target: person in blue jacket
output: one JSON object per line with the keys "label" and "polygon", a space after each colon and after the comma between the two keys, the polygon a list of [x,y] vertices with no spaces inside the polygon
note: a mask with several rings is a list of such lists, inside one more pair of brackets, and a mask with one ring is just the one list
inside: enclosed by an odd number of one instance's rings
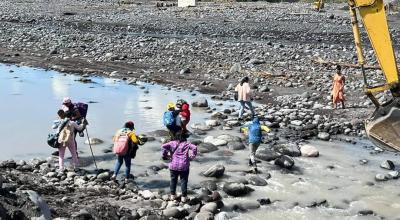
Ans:
{"label": "person in blue jacket", "polygon": [[255,154],[257,150],[261,143],[262,139],[262,127],[261,127],[259,119],[256,117],[255,117],[250,125],[249,124],[248,131],[248,137],[250,153],[249,165],[254,167],[255,171],[257,171],[255,158]]}

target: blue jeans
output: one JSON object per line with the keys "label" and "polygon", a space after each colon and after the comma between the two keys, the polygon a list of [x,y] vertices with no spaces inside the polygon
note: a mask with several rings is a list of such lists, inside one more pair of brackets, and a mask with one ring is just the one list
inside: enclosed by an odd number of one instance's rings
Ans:
{"label": "blue jeans", "polygon": [[114,174],[115,175],[117,176],[124,161],[125,161],[125,168],[126,166],[125,173],[125,177],[129,179],[131,167],[131,154],[128,152],[126,155],[122,156],[117,156],[117,160],[115,165]]}
{"label": "blue jeans", "polygon": [[246,105],[248,106],[252,114],[252,117],[256,116],[255,115],[254,109],[252,105],[251,101],[239,101],[240,105],[239,118],[242,118],[244,111],[246,107]]}
{"label": "blue jeans", "polygon": [[189,174],[189,170],[185,171],[180,171],[170,170],[170,175],[171,179],[170,186],[171,195],[176,195],[176,190],[178,179],[179,176],[181,183],[181,192],[183,197],[186,197],[187,195],[187,187]]}

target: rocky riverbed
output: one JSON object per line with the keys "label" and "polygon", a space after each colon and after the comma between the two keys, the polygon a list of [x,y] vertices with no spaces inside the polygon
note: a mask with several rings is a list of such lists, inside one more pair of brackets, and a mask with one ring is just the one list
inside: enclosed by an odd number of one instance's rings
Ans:
{"label": "rocky riverbed", "polygon": [[[203,121],[194,121],[191,126],[193,133],[189,139],[198,146],[200,155],[192,162],[189,186],[189,202],[168,201],[169,172],[166,163],[160,160],[160,144],[167,139],[167,132],[160,130],[146,133],[150,141],[140,148],[133,164],[133,174],[136,178],[125,183],[122,178],[115,182],[110,180],[113,154],[109,150],[95,157],[101,170],[94,171],[90,156],[81,155],[81,161],[88,167],[57,173],[57,157],[19,161],[8,160],[0,163],[1,185],[0,210],[4,219],[26,219],[32,217],[67,219],[213,219],[262,219],[266,217],[276,219],[398,219],[399,195],[396,190],[400,185],[398,167],[399,155],[381,150],[371,145],[367,140],[348,136],[331,136],[327,133],[320,132],[318,137],[323,140],[316,141],[309,137],[295,136],[302,133],[290,128],[273,128],[271,132],[267,133],[257,153],[259,174],[253,174],[247,164],[248,150],[246,146],[245,136],[239,133],[240,122],[236,121],[237,114],[235,110],[221,106],[215,108],[201,107],[205,112],[209,112],[208,119]],[[197,100],[199,106],[208,106],[207,100]],[[273,123],[271,119],[263,119],[266,124]],[[260,113],[264,106],[260,105],[257,109]],[[265,112],[265,116],[273,114]]]}
{"label": "rocky riverbed", "polygon": [[[165,219],[169,218],[208,219],[262,219],[269,217],[273,219],[399,219],[398,168],[399,155],[375,148],[365,138],[363,121],[373,110],[372,104],[363,94],[362,75],[358,69],[345,68],[347,110],[332,110],[329,95],[334,65],[321,65],[322,61],[357,63],[349,18],[344,4],[327,4],[325,12],[314,13],[308,3],[223,3],[201,2],[198,7],[185,9],[175,7],[172,2],[97,0],[24,1],[4,0],[0,2],[0,62],[46,68],[84,76],[83,81],[92,75],[123,79],[134,85],[136,81],[155,82],[172,87],[211,93],[216,106],[208,107],[206,100],[195,100],[209,114],[206,119],[191,122],[193,134],[191,140],[199,146],[201,155],[192,164],[190,187],[190,202],[184,204],[167,200],[168,171],[165,164],[158,160],[160,143],[165,141],[165,132],[156,131],[148,134],[153,140],[140,152],[146,160],[136,160],[135,180],[127,183],[110,181],[110,162],[100,161],[101,170],[96,172],[88,167],[57,174],[56,158],[38,159],[23,161],[3,161],[0,165],[1,177],[0,217],[7,219],[24,219],[32,217],[90,219]],[[244,137],[238,131],[243,122],[237,121],[236,106],[224,106],[224,101],[232,99],[234,86],[243,75],[251,76],[258,103],[257,111],[262,122],[271,128],[257,154],[261,174],[250,174],[246,163],[247,149]],[[397,14],[390,14],[389,18],[396,51],[399,47],[397,40],[400,27]],[[381,82],[383,78],[379,70],[369,69],[369,75],[371,84]],[[367,43],[365,49],[368,66],[378,65]],[[389,99],[389,94],[381,94],[377,97],[382,101]],[[106,152],[100,158],[112,158],[112,154]]]}

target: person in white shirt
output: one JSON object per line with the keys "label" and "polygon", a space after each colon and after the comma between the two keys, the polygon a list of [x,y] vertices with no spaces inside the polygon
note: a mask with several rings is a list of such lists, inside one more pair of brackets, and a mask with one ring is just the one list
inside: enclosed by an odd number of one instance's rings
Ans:
{"label": "person in white shirt", "polygon": [[239,119],[242,119],[244,111],[247,105],[250,110],[252,114],[252,119],[255,115],[255,112],[251,102],[252,100],[252,92],[250,88],[249,81],[249,77],[245,76],[236,87],[235,90],[238,94],[237,93],[238,100],[241,106],[240,105]]}

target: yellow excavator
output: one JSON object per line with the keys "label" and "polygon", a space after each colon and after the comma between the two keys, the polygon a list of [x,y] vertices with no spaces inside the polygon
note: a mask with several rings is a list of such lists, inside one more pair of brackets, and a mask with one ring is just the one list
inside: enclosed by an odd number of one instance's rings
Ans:
{"label": "yellow excavator", "polygon": [[[362,71],[365,87],[365,92],[375,106],[376,109],[370,118],[365,121],[365,127],[367,135],[374,144],[383,149],[394,151],[400,151],[400,93],[399,78],[395,55],[393,48],[388,26],[383,0],[348,0],[349,10],[351,18],[353,31],[358,59],[358,64]],[[373,48],[382,71],[385,77],[385,83],[378,85],[370,85],[368,81],[364,67],[365,63],[361,41],[358,19],[357,18],[357,11],[358,11]],[[389,90],[392,95],[392,99],[385,103],[379,103],[375,96],[378,93],[385,92]],[[323,0],[319,0],[316,9],[319,10],[323,7]]]}
{"label": "yellow excavator", "polygon": [[324,0],[319,0],[315,2],[314,3],[314,9],[319,12],[320,10],[324,8]]}

